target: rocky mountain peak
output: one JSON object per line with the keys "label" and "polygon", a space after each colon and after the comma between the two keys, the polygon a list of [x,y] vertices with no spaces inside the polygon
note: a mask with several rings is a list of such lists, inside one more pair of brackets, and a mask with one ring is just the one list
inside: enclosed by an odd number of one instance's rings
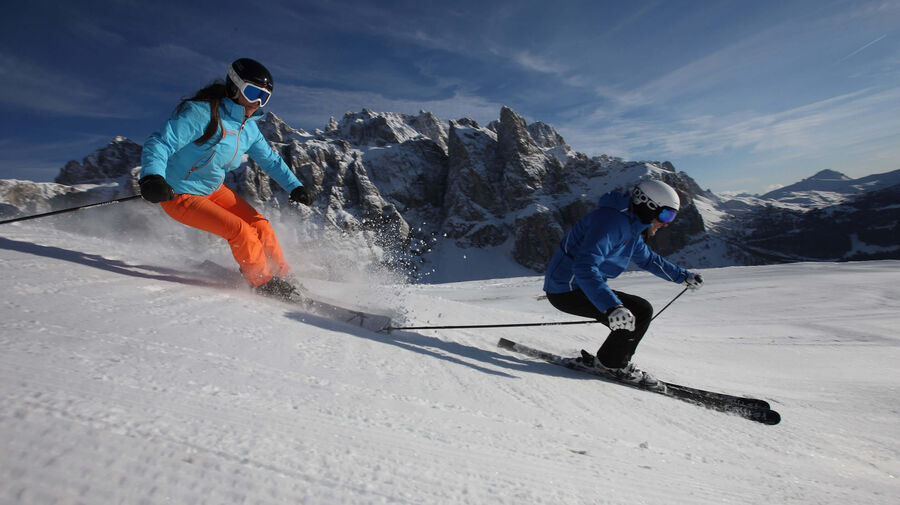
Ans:
{"label": "rocky mountain peak", "polygon": [[528,132],[537,145],[544,149],[550,149],[567,145],[566,144],[564,138],[551,126],[538,120],[537,122],[528,125]]}
{"label": "rocky mountain peak", "polygon": [[449,127],[431,112],[420,110],[420,114],[408,120],[408,122],[414,129],[437,144],[446,154],[448,150]]}
{"label": "rocky mountain peak", "polygon": [[391,144],[399,144],[422,135],[406,122],[407,115],[395,113],[377,113],[364,108],[360,113],[347,113],[338,124],[337,135],[355,145],[362,146],[377,146],[381,147]]}
{"label": "rocky mountain peak", "polygon": [[260,132],[271,142],[285,142],[292,136],[305,136],[309,134],[301,129],[295,129],[290,126],[273,113],[269,112],[257,123]]}
{"label": "rocky mountain peak", "polygon": [[509,107],[503,106],[500,112],[500,120],[497,131],[500,150],[504,157],[512,157],[517,156],[526,157],[538,155],[542,155],[543,152],[530,134],[526,121],[518,114]]}
{"label": "rocky mountain peak", "polygon": [[832,170],[827,169],[823,170],[804,180],[832,181],[848,181],[852,179],[840,172]]}
{"label": "rocky mountain peak", "polygon": [[784,200],[789,198],[799,202],[811,201],[817,198],[817,193],[824,192],[842,194],[855,194],[858,190],[853,184],[853,180],[839,172],[831,170],[822,170],[814,175],[795,183],[764,194],[760,198],[775,200]]}
{"label": "rocky mountain peak", "polygon": [[117,136],[110,143],[87,156],[80,162],[73,160],[69,161],[61,170],[54,182],[68,185],[83,184],[95,184],[117,180],[129,174],[134,167],[141,164],[141,146],[124,137]]}

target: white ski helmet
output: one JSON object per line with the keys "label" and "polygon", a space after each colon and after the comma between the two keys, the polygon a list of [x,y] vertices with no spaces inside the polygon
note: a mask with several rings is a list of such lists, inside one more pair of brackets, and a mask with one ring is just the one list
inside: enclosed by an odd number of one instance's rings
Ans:
{"label": "white ski helmet", "polygon": [[667,225],[674,220],[680,207],[680,200],[676,191],[670,186],[663,182],[652,179],[646,179],[639,182],[635,187],[632,193],[632,202],[633,210],[643,224],[650,224],[654,218]]}

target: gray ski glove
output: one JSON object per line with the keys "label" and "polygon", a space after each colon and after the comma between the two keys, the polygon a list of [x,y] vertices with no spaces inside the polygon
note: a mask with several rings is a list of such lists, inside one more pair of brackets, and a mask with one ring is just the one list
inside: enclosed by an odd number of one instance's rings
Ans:
{"label": "gray ski glove", "polygon": [[703,284],[703,280],[701,274],[697,273],[689,272],[684,282],[685,285],[690,289],[695,290],[700,288]]}
{"label": "gray ski glove", "polygon": [[623,306],[618,306],[611,309],[610,310],[607,315],[608,325],[611,330],[616,330],[623,329],[629,331],[634,331],[635,327],[635,317],[628,309]]}

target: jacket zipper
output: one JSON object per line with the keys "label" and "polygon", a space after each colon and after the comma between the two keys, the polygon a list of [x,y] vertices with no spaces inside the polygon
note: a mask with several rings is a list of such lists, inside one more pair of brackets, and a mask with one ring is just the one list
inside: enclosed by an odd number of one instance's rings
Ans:
{"label": "jacket zipper", "polygon": [[[208,155],[198,160],[186,174],[184,178],[186,181],[193,172],[206,166],[214,157],[215,153],[211,151]],[[241,123],[236,135],[236,145],[235,152],[230,160],[222,166],[228,166],[235,158],[239,152],[240,142],[240,135],[247,118],[244,118]],[[220,124],[222,128],[222,140],[226,136],[226,131],[224,127],[224,123],[220,121]],[[202,164],[198,165],[196,164],[202,162]],[[206,161],[202,160],[206,159]]]}

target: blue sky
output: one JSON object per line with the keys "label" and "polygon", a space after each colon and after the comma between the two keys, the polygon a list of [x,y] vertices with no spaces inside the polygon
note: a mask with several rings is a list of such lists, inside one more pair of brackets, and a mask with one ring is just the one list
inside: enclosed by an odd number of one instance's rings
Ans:
{"label": "blue sky", "polygon": [[81,159],[119,134],[140,143],[169,115],[178,100],[224,74],[227,63],[241,56],[262,61],[274,73],[276,89],[268,108],[291,125],[309,130],[324,127],[330,117],[363,109],[410,113],[428,109],[444,120],[470,117],[484,124],[498,118],[500,106],[510,106],[530,122],[539,120],[554,126],[574,149],[591,155],[608,154],[631,160],[669,160],[701,185],[717,192],[739,190],[761,193],[774,186],[790,184],[826,168],[854,177],[900,169],[900,0],[658,1],[389,1],[143,2],[49,2],[38,0],[6,6],[0,21],[0,71],[5,85],[0,96],[0,177],[50,181],[69,159]]}

